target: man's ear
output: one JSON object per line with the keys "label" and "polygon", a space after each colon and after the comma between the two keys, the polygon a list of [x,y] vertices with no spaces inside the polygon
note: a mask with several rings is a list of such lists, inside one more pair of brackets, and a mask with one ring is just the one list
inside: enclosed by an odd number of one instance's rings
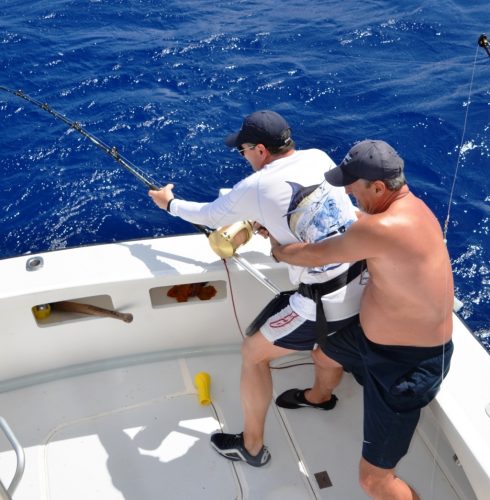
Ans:
{"label": "man's ear", "polygon": [[384,194],[387,188],[383,181],[379,180],[377,180],[373,182],[373,185],[375,189],[375,193],[379,195],[380,195]]}

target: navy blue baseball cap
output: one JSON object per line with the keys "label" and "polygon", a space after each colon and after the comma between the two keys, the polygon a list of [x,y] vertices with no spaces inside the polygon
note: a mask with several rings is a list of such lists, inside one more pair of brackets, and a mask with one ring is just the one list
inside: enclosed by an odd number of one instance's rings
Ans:
{"label": "navy blue baseball cap", "polygon": [[261,110],[251,114],[244,119],[241,129],[238,132],[228,135],[225,140],[225,144],[229,147],[233,147],[240,148],[242,144],[246,143],[255,144],[262,144],[267,147],[280,147],[288,144],[291,140],[291,131],[289,125],[283,117],[274,111],[266,110]]}
{"label": "navy blue baseball cap", "polygon": [[339,187],[351,184],[357,180],[362,178],[370,181],[379,180],[386,180],[395,178],[403,172],[404,162],[394,149],[390,145],[383,141],[379,140],[364,140],[352,147],[343,160],[338,166],[328,171],[324,174],[325,178],[331,185]]}

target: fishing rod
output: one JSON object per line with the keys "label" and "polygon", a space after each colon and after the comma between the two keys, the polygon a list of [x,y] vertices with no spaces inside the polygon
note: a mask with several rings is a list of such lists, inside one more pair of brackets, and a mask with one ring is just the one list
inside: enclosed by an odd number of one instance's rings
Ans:
{"label": "fishing rod", "polygon": [[[46,103],[42,103],[26,94],[21,90],[14,90],[0,85],[0,90],[21,98],[30,103],[47,112],[73,129],[88,139],[101,150],[111,157],[119,164],[134,176],[149,189],[158,191],[160,188],[154,180],[150,178],[138,167],[120,155],[116,147],[111,147],[103,142],[83,128],[80,123],[69,119],[55,110]],[[223,259],[230,257],[237,263],[271,291],[276,294],[280,292],[279,288],[241,256],[233,251],[238,247],[232,248],[233,254],[229,256],[228,252],[231,245],[231,239],[225,234],[218,234],[207,226],[191,223],[199,231],[205,234],[209,238],[213,234],[213,241],[217,243],[211,245],[214,251]],[[226,245],[225,254],[219,252],[223,249],[223,245]],[[237,226],[237,233],[244,228],[241,226]]]}
{"label": "fishing rod", "polygon": [[[82,127],[80,123],[69,119],[54,109],[46,103],[42,103],[26,94],[21,90],[13,90],[4,86],[0,86],[0,90],[4,91],[13,95],[19,97],[45,111],[64,123],[91,141],[96,146],[116,161],[120,165],[134,176],[148,188],[151,190],[159,190],[160,188],[154,180],[152,179],[139,168],[120,154],[115,146],[109,146]],[[193,224],[198,230],[209,236],[212,230],[204,226]]]}
{"label": "fishing rod", "polygon": [[80,123],[69,119],[55,110],[46,103],[42,103],[26,94],[21,90],[13,90],[0,85],[1,90],[21,98],[47,112],[70,127],[78,132],[111,157],[134,176],[148,188],[154,190],[160,189],[152,179],[148,179],[142,171],[119,153],[116,147],[110,147],[83,128]]}

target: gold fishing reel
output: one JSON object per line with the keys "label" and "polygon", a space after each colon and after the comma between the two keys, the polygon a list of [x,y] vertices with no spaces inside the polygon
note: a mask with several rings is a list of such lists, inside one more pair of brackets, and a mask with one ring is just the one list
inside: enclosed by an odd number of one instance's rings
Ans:
{"label": "gold fishing reel", "polygon": [[248,242],[253,235],[253,225],[251,221],[244,220],[217,229],[210,234],[208,239],[212,250],[220,257],[224,259],[233,256],[238,248]]}

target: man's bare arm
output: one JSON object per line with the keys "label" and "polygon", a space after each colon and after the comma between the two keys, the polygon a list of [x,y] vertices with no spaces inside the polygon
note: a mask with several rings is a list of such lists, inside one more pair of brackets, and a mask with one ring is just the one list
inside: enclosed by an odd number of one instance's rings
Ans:
{"label": "man's bare arm", "polygon": [[384,245],[374,220],[369,220],[365,217],[354,223],[344,234],[316,243],[294,243],[286,245],[281,245],[275,240],[271,239],[272,253],[277,260],[304,267],[315,267],[327,264],[341,262],[353,262],[379,255]]}

